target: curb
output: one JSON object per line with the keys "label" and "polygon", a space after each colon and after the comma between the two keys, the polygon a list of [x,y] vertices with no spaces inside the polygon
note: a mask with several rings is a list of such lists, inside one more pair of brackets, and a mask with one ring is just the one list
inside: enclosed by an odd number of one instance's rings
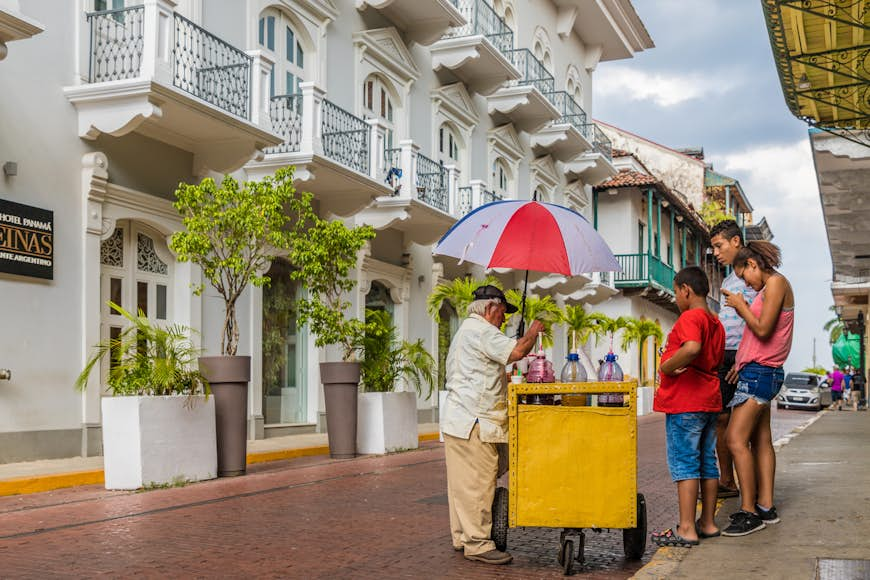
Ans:
{"label": "curb", "polygon": [[[0,496],[24,495],[49,491],[65,488],[105,483],[103,469],[31,476],[0,480]],[[325,455],[329,454],[329,446],[316,446],[303,448],[288,449],[266,452],[248,453],[245,460],[248,465],[267,462],[293,459],[301,457]],[[419,442],[438,441],[439,432],[419,434]]]}
{"label": "curb", "polygon": [[[635,573],[629,580],[642,580],[665,579],[671,577],[691,548],[660,547],[653,555],[650,561]],[[827,413],[829,409],[822,409],[806,422],[794,428],[786,435],[778,439],[772,444],[777,452],[803,431],[817,421],[823,414]],[[716,514],[724,503],[723,499],[717,499]]]}

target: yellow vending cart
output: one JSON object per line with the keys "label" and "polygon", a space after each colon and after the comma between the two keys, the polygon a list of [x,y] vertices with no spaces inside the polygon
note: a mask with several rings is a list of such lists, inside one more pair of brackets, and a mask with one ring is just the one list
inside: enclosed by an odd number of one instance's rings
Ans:
{"label": "yellow vending cart", "polygon": [[[497,488],[493,509],[493,539],[500,550],[506,549],[508,527],[541,527],[562,528],[558,557],[565,574],[571,574],[575,561],[583,563],[585,537],[584,530],[623,529],[624,553],[628,559],[638,559],[644,554],[647,533],[645,499],[637,491],[637,438],[636,385],[634,381],[619,382],[547,383],[523,383],[509,385],[509,490]],[[542,400],[549,404],[530,404]]]}

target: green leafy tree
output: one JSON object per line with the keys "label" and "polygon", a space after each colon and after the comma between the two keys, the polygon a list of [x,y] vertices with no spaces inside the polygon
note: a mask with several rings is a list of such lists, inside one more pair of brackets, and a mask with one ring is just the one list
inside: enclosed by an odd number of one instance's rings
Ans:
{"label": "green leafy tree", "polygon": [[637,344],[639,348],[638,356],[639,380],[645,385],[648,381],[646,374],[646,369],[643,364],[643,348],[646,344],[649,338],[654,338],[659,342],[663,341],[664,335],[659,323],[652,320],[642,318],[640,319],[629,319],[622,334],[621,348],[625,351],[633,344]]}
{"label": "green leafy tree", "polygon": [[436,363],[420,339],[414,342],[399,340],[396,329],[388,312],[383,310],[366,309],[366,325],[363,343],[364,355],[361,362],[361,383],[365,392],[392,392],[395,388],[397,381],[404,378],[414,385],[418,394],[423,395],[425,386],[425,398],[430,398],[436,381],[435,371]]}
{"label": "green leafy tree", "polygon": [[[551,296],[539,297],[535,295],[526,295],[525,312],[524,321],[527,329],[533,320],[540,320],[544,325],[544,332],[542,338],[542,347],[547,348],[553,345],[553,326],[562,321],[562,312]],[[520,316],[522,312],[522,291],[515,289],[509,289],[505,294],[508,301],[521,310],[513,314],[507,315],[505,324],[507,324],[513,316]]]}
{"label": "green leafy tree", "polygon": [[828,308],[828,310],[836,315],[824,324],[823,329],[829,333],[829,343],[832,345],[839,340],[843,333],[844,327],[842,322],[836,312],[836,307],[833,305]]}
{"label": "green leafy tree", "polygon": [[176,324],[166,327],[153,325],[141,311],[136,316],[111,301],[107,304],[130,323],[116,338],[107,339],[98,344],[75,383],[76,389],[83,391],[86,387],[90,374],[103,358],[109,357],[110,361],[107,384],[114,395],[131,396],[185,394],[191,396],[199,393],[210,394],[209,385],[196,368],[195,361],[201,350],[193,346],[190,339],[191,329]]}
{"label": "green leafy tree", "polygon": [[375,229],[366,225],[349,228],[340,220],[329,221],[312,214],[307,227],[294,230],[292,236],[292,248],[289,259],[294,268],[290,278],[303,283],[308,295],[297,301],[298,324],[308,326],[315,336],[315,344],[319,347],[338,345],[342,348],[344,360],[351,360],[360,348],[365,334],[365,321],[344,317],[352,304],[344,296],[354,287],[355,281],[348,278],[349,271],[357,265],[359,252],[368,241],[375,237]]}
{"label": "green leafy tree", "polygon": [[720,200],[710,199],[702,204],[700,215],[705,224],[709,227],[711,227],[723,221],[735,219],[725,211],[724,205]]}
{"label": "green leafy tree", "polygon": [[[262,286],[269,283],[269,277],[263,274],[277,254],[292,249],[294,237],[314,215],[310,193],[297,193],[293,185],[293,168],[281,168],[273,176],[241,185],[230,176],[225,176],[219,187],[210,177],[197,184],[180,184],[176,192],[175,207],[183,218],[185,230],[174,233],[169,244],[180,262],[190,261],[200,266],[204,276],[225,301],[225,316],[221,341],[221,354],[236,355],[240,335],[236,315],[236,303],[247,285]],[[193,289],[199,295],[203,289],[201,285]]]}

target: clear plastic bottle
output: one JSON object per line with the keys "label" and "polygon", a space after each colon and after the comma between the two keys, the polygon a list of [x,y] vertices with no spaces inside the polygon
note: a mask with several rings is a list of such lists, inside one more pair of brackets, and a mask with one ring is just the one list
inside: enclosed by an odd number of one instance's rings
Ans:
{"label": "clear plastic bottle", "polygon": [[[609,381],[618,382],[623,380],[624,375],[620,365],[616,362],[618,357],[610,351],[605,357],[604,363],[600,367],[598,375],[599,381]],[[598,397],[599,406],[612,407],[624,406],[623,394],[603,394]]]}
{"label": "clear plastic bottle", "polygon": [[[568,383],[585,382],[587,379],[587,374],[579,359],[579,354],[576,352],[570,352],[567,357],[567,361],[561,370],[560,379],[561,383]],[[566,393],[561,398],[562,405],[583,406],[588,405],[588,400],[587,395],[576,393]]]}

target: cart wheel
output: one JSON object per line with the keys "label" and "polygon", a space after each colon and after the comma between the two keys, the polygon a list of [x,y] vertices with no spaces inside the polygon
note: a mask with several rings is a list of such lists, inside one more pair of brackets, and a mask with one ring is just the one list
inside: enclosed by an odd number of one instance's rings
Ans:
{"label": "cart wheel", "polygon": [[496,487],[492,508],[492,524],[491,537],[497,549],[501,551],[505,551],[507,546],[508,520],[508,489],[503,487]]}
{"label": "cart wheel", "polygon": [[643,494],[637,494],[637,527],[623,530],[624,553],[626,558],[630,560],[637,560],[641,559],[646,549],[647,531],[647,522],[646,503]]}
{"label": "cart wheel", "polygon": [[570,575],[573,573],[574,557],[574,544],[573,540],[567,539],[562,545],[560,552],[560,564],[562,567],[565,575]]}

